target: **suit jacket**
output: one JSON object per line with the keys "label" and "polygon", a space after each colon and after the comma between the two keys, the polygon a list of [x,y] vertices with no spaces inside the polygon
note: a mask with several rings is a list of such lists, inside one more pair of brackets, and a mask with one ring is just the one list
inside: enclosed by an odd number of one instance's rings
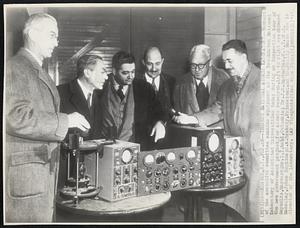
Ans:
{"label": "suit jacket", "polygon": [[[173,108],[174,104],[173,99],[173,94],[175,86],[176,80],[175,78],[169,75],[162,72],[160,76],[160,84],[159,89],[156,95],[164,110],[166,117],[168,117],[170,109]],[[145,74],[145,72],[144,72],[138,76],[140,78],[146,81]]]}
{"label": "suit jacket", "polygon": [[248,184],[243,190],[228,196],[225,199],[225,203],[238,211],[249,221],[258,221],[259,215],[259,202],[257,198],[259,190],[259,161],[261,153],[260,142],[260,71],[256,66],[249,62],[250,71],[239,96],[237,97],[235,90],[234,81],[232,78],[226,81],[221,87],[215,104],[203,111],[195,115],[198,119],[199,122],[205,123],[208,125],[223,118],[226,134],[240,136],[242,136],[246,138],[244,151],[245,163],[245,171],[248,178]]}
{"label": "suit jacket", "polygon": [[[166,121],[166,119],[160,103],[155,96],[155,92],[150,84],[141,79],[135,78],[132,84],[133,88],[134,104],[134,122],[133,127],[135,139],[135,143],[140,143],[142,150],[146,150],[151,149],[154,144],[153,140],[150,136],[151,130],[155,123],[159,120]],[[107,80],[104,85],[103,89],[98,95],[98,99],[100,100],[99,105],[95,106],[95,113],[99,118],[95,119],[95,131],[94,133],[96,138],[107,138],[109,129],[104,129],[100,130],[98,126],[100,126],[100,121],[102,121],[102,112],[104,105],[104,93],[107,93],[108,89],[108,86],[110,86],[110,80]],[[108,76],[112,78],[112,75]]]}
{"label": "suit jacket", "polygon": [[[184,75],[182,80],[177,83],[175,87],[174,96],[174,106],[175,110],[184,113],[191,115],[200,111],[196,95],[196,90],[195,81],[191,73],[187,73],[189,74]],[[215,102],[219,88],[229,77],[224,71],[213,66],[211,68],[211,78],[208,79],[208,83],[210,83],[210,89],[209,94],[208,107]]]}
{"label": "suit jacket", "polygon": [[[69,114],[75,112],[77,112],[83,115],[90,124],[91,128],[87,137],[84,138],[84,140],[92,139],[93,137],[93,129],[94,123],[93,125],[94,119],[93,111],[94,109],[94,104],[97,103],[96,99],[96,95],[93,95],[91,110],[89,109],[87,101],[80,86],[77,81],[78,80],[74,80],[69,83],[64,84],[60,85],[57,87],[61,100],[61,112]],[[96,94],[96,90],[94,90],[94,94]]]}
{"label": "suit jacket", "polygon": [[64,138],[68,129],[68,119],[67,115],[59,112],[60,99],[54,83],[50,77],[40,66],[31,54],[26,49],[22,49],[12,59],[7,65],[5,88],[5,97],[6,145],[5,149],[6,161],[6,217],[7,221],[16,222],[49,222],[52,220],[54,196],[55,192],[58,164],[59,150],[60,144],[57,142]]}

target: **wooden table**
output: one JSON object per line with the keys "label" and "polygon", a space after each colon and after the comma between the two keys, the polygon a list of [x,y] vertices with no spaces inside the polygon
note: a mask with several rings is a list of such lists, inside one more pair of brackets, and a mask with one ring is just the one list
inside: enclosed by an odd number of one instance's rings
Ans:
{"label": "wooden table", "polygon": [[79,204],[75,207],[73,203],[64,203],[64,199],[62,199],[59,195],[56,199],[56,204],[59,209],[66,211],[75,215],[93,216],[106,217],[111,217],[120,215],[121,216],[130,216],[146,212],[150,212],[155,209],[158,209],[170,200],[171,196],[170,192],[165,193],[155,194],[151,195],[138,197],[134,197],[114,202],[110,202],[100,199],[86,199],[80,200]]}
{"label": "wooden table", "polygon": [[221,197],[239,190],[240,189],[245,185],[247,181],[246,177],[243,177],[239,183],[235,185],[227,187],[213,188],[193,188],[181,191],[184,197],[185,201],[183,205],[184,220],[186,221],[193,222],[202,222],[203,220],[203,208],[204,202],[207,198],[214,197]]}

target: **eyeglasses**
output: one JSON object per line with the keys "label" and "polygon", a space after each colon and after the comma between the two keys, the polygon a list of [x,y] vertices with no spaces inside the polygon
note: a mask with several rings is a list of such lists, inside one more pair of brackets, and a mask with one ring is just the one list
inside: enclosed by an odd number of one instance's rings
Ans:
{"label": "eyeglasses", "polygon": [[209,63],[210,59],[205,63],[203,64],[199,64],[191,63],[190,65],[193,70],[199,69],[200,70],[204,69],[207,64]]}

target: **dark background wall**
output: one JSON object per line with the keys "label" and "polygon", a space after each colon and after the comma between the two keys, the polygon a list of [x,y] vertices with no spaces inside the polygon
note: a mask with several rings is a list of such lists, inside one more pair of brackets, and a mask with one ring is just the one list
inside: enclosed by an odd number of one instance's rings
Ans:
{"label": "dark background wall", "polygon": [[178,78],[187,71],[187,62],[190,49],[194,44],[205,43],[211,47],[212,57],[216,66],[223,67],[220,58],[222,45],[228,40],[238,38],[244,40],[249,48],[249,60],[260,65],[261,45],[261,12],[262,8],[254,7],[160,7],[110,7],[105,6],[85,7],[26,7],[7,7],[5,11],[6,39],[5,38],[6,57],[11,57],[23,45],[22,34],[22,29],[26,20],[30,14],[37,12],[47,12],[57,18],[59,29],[59,46],[55,50],[52,58],[47,60],[44,65],[56,84],[68,82],[76,77],[75,63],[80,56],[86,53],[96,54],[104,58],[108,71],[111,72],[111,58],[118,50],[125,50],[135,54],[137,71],[142,70],[141,59],[145,48],[150,45],[155,45],[161,48],[165,59],[163,70]]}

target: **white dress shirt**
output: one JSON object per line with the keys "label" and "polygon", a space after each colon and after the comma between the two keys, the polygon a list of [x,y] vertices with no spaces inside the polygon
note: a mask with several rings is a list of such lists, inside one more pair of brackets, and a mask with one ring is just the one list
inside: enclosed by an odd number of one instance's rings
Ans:
{"label": "white dress shirt", "polygon": [[[155,78],[154,79],[154,83],[157,89],[159,90],[160,80],[160,75]],[[145,75],[146,81],[152,85],[153,79],[154,78],[150,77],[146,72]]]}
{"label": "white dress shirt", "polygon": [[93,90],[90,90],[85,86],[83,84],[78,78],[77,81],[84,95],[86,100],[88,101],[88,95],[91,94],[89,108],[92,104],[92,100]]}

